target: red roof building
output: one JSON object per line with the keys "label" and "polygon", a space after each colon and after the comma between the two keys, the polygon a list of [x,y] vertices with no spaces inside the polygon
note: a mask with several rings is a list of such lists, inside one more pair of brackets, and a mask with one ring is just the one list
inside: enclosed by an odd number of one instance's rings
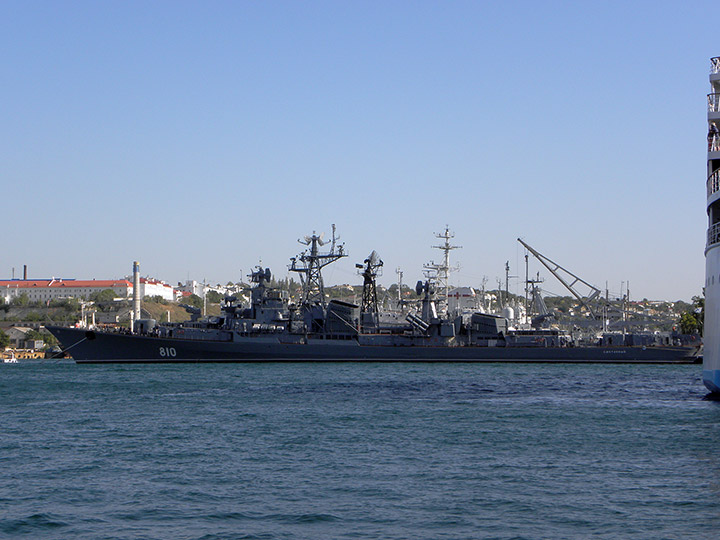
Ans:
{"label": "red roof building", "polygon": [[131,297],[133,288],[132,283],[125,279],[113,280],[91,280],[57,279],[41,280],[0,280],[0,297],[9,303],[12,299],[25,293],[31,302],[44,301],[69,297],[89,299],[92,294],[108,289],[112,289],[118,297]]}

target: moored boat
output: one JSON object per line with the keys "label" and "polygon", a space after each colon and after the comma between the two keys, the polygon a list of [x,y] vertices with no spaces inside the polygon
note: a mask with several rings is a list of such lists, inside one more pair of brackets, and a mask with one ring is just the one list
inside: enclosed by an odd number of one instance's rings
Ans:
{"label": "moored boat", "polygon": [[[438,315],[436,284],[429,280],[417,283],[416,292],[421,298],[417,311],[407,311],[401,322],[385,323],[378,308],[375,280],[383,263],[374,251],[359,267],[364,281],[361,305],[326,299],[321,271],[323,267],[345,256],[343,246],[336,246],[334,233],[329,252],[321,253],[322,238],[314,234],[304,238],[308,249],[292,261],[290,270],[299,273],[303,287],[298,304],[291,303],[287,292],[270,287],[271,271],[259,267],[249,275],[253,284],[250,306],[245,308],[235,297],[224,297],[221,316],[170,324],[139,318],[139,299],[133,299],[136,313],[132,332],[50,326],[46,328],[60,341],[64,352],[80,363],[127,362],[235,362],[293,361],[452,362],[513,362],[690,363],[698,360],[699,344],[682,343],[669,334],[617,334],[589,343],[579,341],[557,329],[517,330],[510,328],[505,317],[485,313],[453,314],[446,309]],[[137,282],[138,267],[135,262],[134,271]]]}

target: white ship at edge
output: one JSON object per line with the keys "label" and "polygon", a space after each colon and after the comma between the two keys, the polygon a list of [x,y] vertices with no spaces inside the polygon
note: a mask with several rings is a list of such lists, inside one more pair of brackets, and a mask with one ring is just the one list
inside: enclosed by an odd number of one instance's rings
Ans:
{"label": "white ship at edge", "polygon": [[713,57],[711,61],[710,81],[711,91],[708,95],[708,108],[707,201],[708,228],[705,254],[706,260],[704,339],[703,368],[703,382],[712,393],[720,393],[720,57]]}

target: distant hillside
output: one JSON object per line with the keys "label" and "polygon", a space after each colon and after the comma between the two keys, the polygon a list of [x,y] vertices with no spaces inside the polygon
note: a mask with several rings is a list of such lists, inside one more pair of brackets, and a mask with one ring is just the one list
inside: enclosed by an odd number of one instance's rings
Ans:
{"label": "distant hillside", "polygon": [[[168,322],[168,313],[169,311],[170,322],[182,322],[190,320],[191,316],[185,309],[177,303],[169,302],[165,304],[150,301],[142,303],[143,316],[147,316],[156,320],[164,322]],[[221,312],[219,304],[207,304],[207,314],[211,316],[219,316]]]}

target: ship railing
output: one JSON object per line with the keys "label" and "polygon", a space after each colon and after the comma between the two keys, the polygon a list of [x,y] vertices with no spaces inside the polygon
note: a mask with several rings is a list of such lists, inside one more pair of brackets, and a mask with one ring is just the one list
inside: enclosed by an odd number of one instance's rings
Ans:
{"label": "ship railing", "polygon": [[709,144],[708,151],[712,152],[716,152],[720,151],[720,135],[715,135],[710,139]]}
{"label": "ship railing", "polygon": [[720,112],[720,93],[712,93],[707,95],[708,103],[708,112],[713,113]]}
{"label": "ship railing", "polygon": [[707,182],[707,197],[709,197],[720,190],[720,169],[717,169],[708,177]]}
{"label": "ship railing", "polygon": [[712,74],[716,74],[720,73],[720,57],[715,57],[711,58],[711,69],[710,73]]}
{"label": "ship railing", "polygon": [[714,224],[708,229],[707,246],[708,248],[715,244],[720,243],[720,222]]}

